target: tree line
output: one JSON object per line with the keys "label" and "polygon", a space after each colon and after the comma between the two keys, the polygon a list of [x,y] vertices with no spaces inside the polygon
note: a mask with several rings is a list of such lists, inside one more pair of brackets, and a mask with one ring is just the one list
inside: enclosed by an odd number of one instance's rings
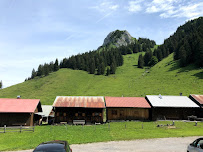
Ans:
{"label": "tree line", "polygon": [[141,53],[138,60],[138,66],[139,68],[143,68],[145,66],[152,66],[154,65],[170,54],[174,52],[174,60],[180,60],[180,66],[185,66],[191,63],[195,63],[198,67],[202,67],[203,65],[203,17],[193,20],[189,21],[185,24],[184,25],[179,27],[174,34],[164,41],[165,42],[152,52],[151,50],[147,50],[144,56],[143,57]]}
{"label": "tree line", "polygon": [[3,87],[3,84],[1,79],[0,84],[0,89],[4,88]]}
{"label": "tree line", "polygon": [[155,41],[143,38],[139,38],[137,41],[135,38],[135,42],[130,44],[127,46],[122,46],[118,48],[111,48],[101,47],[99,51],[97,50],[91,51],[76,55],[72,55],[72,56],[68,58],[64,58],[59,64],[58,58],[53,62],[42,64],[39,65],[37,70],[33,69],[30,77],[24,80],[26,81],[34,78],[38,76],[40,77],[49,75],[49,73],[57,71],[62,68],[69,68],[75,70],[81,70],[86,71],[90,74],[101,75],[105,75],[107,76],[111,74],[115,74],[116,70],[117,67],[123,65],[123,55],[135,53],[145,51],[151,48],[156,44]]}
{"label": "tree line", "polygon": [[102,51],[100,52],[96,51],[92,51],[76,55],[74,55],[68,58],[64,58],[60,63],[58,63],[58,59],[56,59],[55,63],[51,62],[48,64],[49,63],[41,64],[39,65],[37,70],[33,69],[31,75],[31,77],[25,80],[29,80],[34,78],[38,76],[45,76],[49,75],[49,73],[57,71],[62,68],[69,68],[75,70],[82,70],[86,71],[90,74],[103,75],[115,74],[116,68],[119,66],[123,65],[123,57],[121,53],[116,49],[112,49],[108,51]]}

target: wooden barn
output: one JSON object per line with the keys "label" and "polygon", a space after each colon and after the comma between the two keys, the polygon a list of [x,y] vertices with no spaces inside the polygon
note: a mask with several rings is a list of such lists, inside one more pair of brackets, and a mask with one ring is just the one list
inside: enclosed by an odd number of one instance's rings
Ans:
{"label": "wooden barn", "polygon": [[0,126],[5,126],[3,125],[11,126],[18,125],[29,126],[33,126],[34,124],[35,123],[39,121],[40,118],[41,117],[36,114],[37,113],[42,111],[41,104],[39,99],[16,99],[0,98]]}
{"label": "wooden barn", "polygon": [[77,121],[82,121],[85,123],[89,122],[94,123],[102,123],[103,121],[103,113],[105,108],[104,97],[100,96],[57,96],[53,104],[53,106],[55,113],[55,122],[58,123],[62,122],[73,123]]}
{"label": "wooden barn", "polygon": [[151,108],[151,107],[147,101],[144,97],[105,97],[106,106],[107,114],[107,119],[108,121],[117,120],[148,120],[149,118],[149,112]]}
{"label": "wooden barn", "polygon": [[153,95],[147,95],[146,98],[152,108],[151,114],[151,119],[154,120],[184,120],[188,119],[188,116],[195,115],[199,109],[199,108],[200,107],[187,97],[185,96],[171,96]]}
{"label": "wooden barn", "polygon": [[200,109],[197,115],[199,117],[203,118],[203,95],[198,95],[192,94],[188,97],[198,105],[200,106]]}

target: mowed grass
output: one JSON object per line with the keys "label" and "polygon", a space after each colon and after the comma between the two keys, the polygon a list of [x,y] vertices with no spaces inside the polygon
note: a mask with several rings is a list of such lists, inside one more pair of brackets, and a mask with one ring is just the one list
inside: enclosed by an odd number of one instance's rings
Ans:
{"label": "mowed grass", "polygon": [[118,68],[115,75],[106,76],[100,75],[93,75],[81,70],[61,69],[59,71],[51,73],[50,75],[42,78],[37,78],[0,90],[0,98],[16,98],[17,95],[21,95],[22,98],[40,99],[43,104],[47,104],[52,105],[54,100],[55,100],[56,96],[121,96],[128,97],[137,96],[143,97],[146,95],[156,95],[160,94],[167,95],[179,95],[179,93],[183,93],[183,95],[188,96],[191,94],[203,94],[203,70],[192,65],[182,68],[179,67],[179,61],[173,61],[173,54],[163,60],[153,67],[149,69],[147,68],[143,69],[137,68],[138,57],[140,53],[125,55],[124,58],[124,65]]}
{"label": "mowed grass", "polygon": [[170,129],[166,126],[162,127],[157,127],[158,124],[166,125],[167,124],[172,124],[172,121],[143,122],[131,121],[129,122],[112,122],[108,124],[87,126],[73,126],[69,125],[53,126],[35,126],[35,132],[24,132],[20,133],[18,132],[14,132],[0,133],[0,151],[11,150],[32,149],[42,142],[54,140],[67,140],[71,144],[77,144],[97,142],[101,142],[122,140],[126,140],[145,139],[152,138],[175,137],[198,136],[203,135],[203,123],[200,121],[196,127],[194,122],[187,122],[175,121],[176,129]]}

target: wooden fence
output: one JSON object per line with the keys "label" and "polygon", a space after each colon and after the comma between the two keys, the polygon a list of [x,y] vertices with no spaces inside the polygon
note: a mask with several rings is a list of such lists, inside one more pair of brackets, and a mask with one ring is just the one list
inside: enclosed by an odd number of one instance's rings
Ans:
{"label": "wooden fence", "polygon": [[0,133],[13,132],[20,132],[20,133],[24,131],[30,131],[34,132],[34,126],[17,126],[7,127],[5,124],[4,127],[0,127]]}

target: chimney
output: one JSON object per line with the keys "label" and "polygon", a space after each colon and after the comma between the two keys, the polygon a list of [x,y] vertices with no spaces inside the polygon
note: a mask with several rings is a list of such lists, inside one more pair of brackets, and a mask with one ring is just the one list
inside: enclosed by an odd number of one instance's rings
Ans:
{"label": "chimney", "polygon": [[182,96],[182,93],[180,93],[180,96]]}
{"label": "chimney", "polygon": [[21,96],[19,95],[18,94],[17,99],[21,99]]}

